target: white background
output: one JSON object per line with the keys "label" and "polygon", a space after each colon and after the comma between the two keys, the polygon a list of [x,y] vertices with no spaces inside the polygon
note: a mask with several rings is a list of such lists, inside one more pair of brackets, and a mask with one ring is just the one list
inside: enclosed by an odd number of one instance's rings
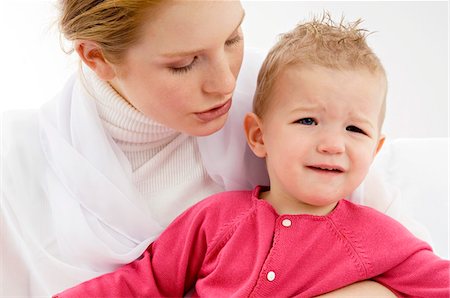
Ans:
{"label": "white background", "polygon": [[[323,1],[244,1],[243,5],[246,11],[246,18],[243,26],[246,45],[267,49],[274,43],[278,34],[291,29],[298,22],[307,20],[325,10],[329,11],[335,19],[339,19],[343,14],[347,20],[364,19],[363,27],[374,32],[368,39],[370,45],[379,56],[387,71],[389,84],[387,117],[384,128],[388,138],[409,137],[443,137],[448,135],[448,3],[444,1],[433,2],[389,1],[355,1],[351,2]],[[32,108],[37,107],[54,96],[77,66],[77,58],[75,54],[67,55],[61,50],[56,22],[57,16],[55,1],[31,0],[0,0],[0,36],[1,40],[0,53],[1,60],[0,75],[0,111],[18,108]]]}

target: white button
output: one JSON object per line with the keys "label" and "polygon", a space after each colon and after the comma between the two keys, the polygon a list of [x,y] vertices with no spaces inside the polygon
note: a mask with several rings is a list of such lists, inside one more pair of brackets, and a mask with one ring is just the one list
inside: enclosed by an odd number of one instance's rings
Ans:
{"label": "white button", "polygon": [[282,221],[282,225],[285,227],[290,227],[292,223],[291,220],[287,219],[285,219]]}
{"label": "white button", "polygon": [[273,281],[275,278],[275,272],[271,271],[269,271],[267,275],[268,282],[269,281]]}

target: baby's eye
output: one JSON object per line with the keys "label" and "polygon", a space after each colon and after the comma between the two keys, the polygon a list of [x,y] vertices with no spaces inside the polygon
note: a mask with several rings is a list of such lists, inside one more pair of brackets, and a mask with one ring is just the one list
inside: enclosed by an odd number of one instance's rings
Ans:
{"label": "baby's eye", "polygon": [[366,135],[366,133],[361,129],[355,126],[351,125],[349,126],[348,127],[347,125],[346,130],[351,132],[360,133]]}
{"label": "baby's eye", "polygon": [[297,119],[296,123],[304,125],[317,125],[317,122],[312,118],[303,118],[298,120]]}

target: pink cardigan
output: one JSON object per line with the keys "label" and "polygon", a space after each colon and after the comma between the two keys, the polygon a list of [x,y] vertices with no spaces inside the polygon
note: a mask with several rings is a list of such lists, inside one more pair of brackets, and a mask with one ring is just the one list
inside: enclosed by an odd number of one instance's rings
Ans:
{"label": "pink cardigan", "polygon": [[269,203],[257,198],[262,187],[256,187],[254,191],[237,191],[218,194],[202,201],[178,217],[147,250],[140,259],[113,272],[94,279],[61,293],[56,297],[181,297],[192,289],[192,296],[213,297],[246,297],[250,296],[283,297],[310,297],[328,292],[361,280],[372,279],[386,286],[401,297],[450,297],[449,282],[450,262],[434,255],[427,244],[417,239],[396,221],[373,209],[342,200],[332,212],[325,216],[297,215],[278,215]]}

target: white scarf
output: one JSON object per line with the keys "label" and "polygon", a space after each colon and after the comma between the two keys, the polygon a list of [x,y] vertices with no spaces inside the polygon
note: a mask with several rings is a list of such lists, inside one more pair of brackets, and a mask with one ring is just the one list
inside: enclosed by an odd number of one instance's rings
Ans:
{"label": "white scarf", "polygon": [[147,206],[141,201],[131,181],[131,168],[127,159],[109,135],[105,132],[97,113],[94,101],[84,90],[80,81],[73,76],[63,91],[64,95],[55,102],[51,102],[42,108],[39,116],[41,141],[44,153],[54,174],[48,176],[48,196],[56,224],[58,243],[63,255],[68,257],[65,261],[82,268],[87,268],[102,272],[110,271],[119,265],[130,262],[138,257],[163,229],[153,218]]}

